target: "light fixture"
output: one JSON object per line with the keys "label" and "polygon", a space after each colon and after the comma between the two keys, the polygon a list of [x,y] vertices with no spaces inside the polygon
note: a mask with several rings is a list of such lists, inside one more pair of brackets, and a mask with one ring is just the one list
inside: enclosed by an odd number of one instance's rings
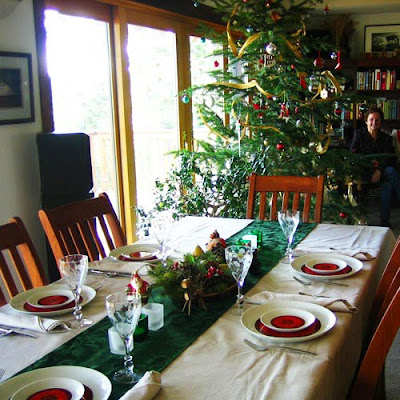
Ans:
{"label": "light fixture", "polygon": [[12,14],[18,5],[21,1],[22,0],[2,0],[0,3],[0,19],[4,18]]}

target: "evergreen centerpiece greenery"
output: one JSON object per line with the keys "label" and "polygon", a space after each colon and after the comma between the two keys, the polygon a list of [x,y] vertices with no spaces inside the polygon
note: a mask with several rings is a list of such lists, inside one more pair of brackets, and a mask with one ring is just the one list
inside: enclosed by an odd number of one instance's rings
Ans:
{"label": "evergreen centerpiece greenery", "polygon": [[174,300],[180,302],[189,301],[199,301],[205,308],[204,298],[214,295],[223,293],[235,286],[235,282],[226,264],[220,263],[223,262],[220,256],[211,251],[201,252],[195,251],[195,254],[188,253],[184,255],[183,260],[179,261],[167,260],[167,265],[165,266],[160,263],[153,266],[149,273],[155,280],[155,285],[162,288],[163,292]]}
{"label": "evergreen centerpiece greenery", "polygon": [[359,219],[359,210],[347,186],[355,172],[356,158],[345,148],[331,146],[333,126],[341,118],[354,99],[344,95],[333,73],[325,69],[322,55],[339,55],[336,73],[342,69],[339,50],[333,43],[325,43],[308,35],[306,26],[310,13],[321,0],[211,0],[206,3],[213,5],[226,23],[226,30],[221,34],[211,31],[204,32],[204,36],[222,45],[214,56],[222,54],[226,62],[222,65],[210,58],[210,82],[204,85],[189,88],[181,94],[181,99],[189,107],[191,98],[198,111],[198,118],[210,131],[208,141],[197,141],[195,150],[183,150],[175,152],[177,163],[165,181],[156,181],[157,208],[165,208],[174,206],[180,215],[205,215],[241,218],[245,216],[248,189],[247,178],[253,171],[262,175],[301,175],[314,176],[322,174],[326,176],[327,195],[324,203],[323,220],[352,223]]}

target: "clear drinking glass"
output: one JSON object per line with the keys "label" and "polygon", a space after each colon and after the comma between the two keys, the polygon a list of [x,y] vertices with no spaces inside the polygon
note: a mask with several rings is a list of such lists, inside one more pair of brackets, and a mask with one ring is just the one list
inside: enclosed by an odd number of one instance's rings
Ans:
{"label": "clear drinking glass", "polygon": [[83,318],[80,302],[80,298],[82,287],[88,271],[88,256],[79,254],[75,254],[73,255],[69,255],[64,257],[59,260],[59,265],[62,277],[63,277],[73,292],[75,299],[75,310],[74,308],[75,321],[71,323],[71,328],[77,329],[92,325],[93,321],[89,319]]}
{"label": "clear drinking glass", "polygon": [[133,340],[133,335],[141,315],[141,295],[135,292],[131,293],[120,292],[111,294],[106,299],[106,305],[108,317],[123,341],[125,349],[124,364],[124,368],[114,373],[114,380],[120,383],[132,384],[137,382],[142,376],[134,372],[134,366],[132,357],[129,350],[131,348]]}
{"label": "clear drinking glass", "polygon": [[168,246],[172,229],[172,225],[174,220],[171,210],[166,210],[158,212],[152,217],[151,222],[151,231],[160,245],[161,254],[162,260],[163,265],[166,265],[166,260],[168,256],[170,250]]}
{"label": "clear drinking glass", "polygon": [[244,298],[242,292],[243,287],[245,278],[251,265],[253,257],[253,251],[251,246],[243,245],[234,245],[228,246],[225,250],[225,255],[226,261],[233,276],[237,283],[238,291],[236,304],[238,306],[231,311],[236,315],[241,315],[243,312]]}
{"label": "clear drinking glass", "polygon": [[287,239],[288,243],[284,258],[281,261],[284,263],[291,263],[293,257],[292,244],[293,238],[299,223],[300,217],[300,212],[292,210],[283,210],[278,212],[278,220],[285,236]]}

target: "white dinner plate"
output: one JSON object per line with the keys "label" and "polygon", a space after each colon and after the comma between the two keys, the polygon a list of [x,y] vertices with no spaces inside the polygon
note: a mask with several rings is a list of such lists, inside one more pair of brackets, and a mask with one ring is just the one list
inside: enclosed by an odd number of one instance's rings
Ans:
{"label": "white dinner plate", "polygon": [[9,379],[0,385],[0,392],[3,399],[9,399],[18,390],[30,382],[36,381],[52,377],[59,377],[75,379],[92,390],[93,394],[93,400],[106,400],[110,396],[112,388],[110,380],[103,374],[96,370],[88,368],[76,366],[57,366],[33,370],[16,376]]}
{"label": "white dinner plate", "polygon": [[[10,400],[27,400],[29,397],[45,390],[54,389],[61,389],[68,392],[67,394],[71,396],[70,400],[81,400],[84,394],[85,390],[83,384],[78,381],[74,379],[62,377],[51,377],[32,382],[29,383],[16,391],[13,395]],[[42,393],[41,397],[48,398],[44,396],[52,397],[47,394]]]}
{"label": "white dinner plate", "polygon": [[[291,263],[292,268],[300,275],[306,278],[316,280],[331,280],[342,279],[347,278],[355,274],[360,271],[363,267],[363,263],[359,260],[355,258],[348,256],[340,254],[334,253],[311,253],[298,257],[296,257]],[[317,275],[313,275],[302,271],[302,267],[310,260],[314,259],[316,258],[325,259],[327,263],[331,259],[339,259],[345,261],[352,270],[347,273],[343,273],[343,270],[337,274],[333,275],[321,274]]]}
{"label": "white dinner plate", "polygon": [[[35,291],[32,295],[28,297],[27,302],[31,305],[35,307],[44,309],[51,308],[62,307],[74,301],[74,296],[71,290],[60,289],[55,286],[47,286],[46,289],[39,291]],[[40,302],[46,298],[53,297],[60,296],[64,298],[64,301],[61,301],[54,304],[41,304]]]}
{"label": "white dinner plate", "polygon": [[[64,314],[72,313],[74,311],[74,307],[63,309],[51,311],[45,311],[45,309],[42,311],[29,311],[24,308],[24,304],[27,303],[28,299],[35,293],[44,293],[48,290],[49,286],[44,286],[36,288],[23,292],[22,292],[11,299],[9,303],[11,307],[17,311],[28,314],[32,315],[36,315],[45,317],[56,316]],[[93,300],[96,295],[96,291],[92,288],[88,286],[84,285],[82,288],[81,296],[83,299],[81,306],[83,307],[91,301]],[[68,285],[64,284],[57,284],[53,286],[61,290],[68,290]]]}
{"label": "white dinner plate", "polygon": [[[124,246],[116,248],[110,252],[109,256],[119,259],[120,255],[127,255],[130,259],[125,261],[134,262],[141,262],[152,263],[160,261],[160,246],[157,244],[143,244],[135,243],[133,244]],[[138,256],[129,256],[133,253],[137,253],[142,252],[146,254],[142,257]]]}
{"label": "white dinner plate", "polygon": [[[252,307],[244,312],[241,318],[241,322],[244,328],[253,335],[258,338],[265,341],[280,343],[299,342],[312,340],[323,335],[333,328],[336,322],[336,317],[334,313],[328,309],[320,305],[308,302],[290,301],[270,301],[268,303]],[[307,336],[295,337],[280,337],[270,336],[260,333],[256,328],[256,323],[265,312],[277,308],[289,308],[305,310],[311,313],[320,321],[321,325],[318,331]]]}
{"label": "white dinner plate", "polygon": [[330,257],[324,256],[326,257],[317,257],[307,260],[305,264],[307,267],[315,273],[321,275],[332,275],[332,273],[337,273],[347,267],[347,262],[341,259]]}
{"label": "white dinner plate", "polygon": [[315,322],[315,318],[314,314],[302,309],[296,308],[280,308],[280,307],[269,310],[260,316],[260,320],[264,325],[273,330],[280,332],[296,332],[304,329],[310,326]]}

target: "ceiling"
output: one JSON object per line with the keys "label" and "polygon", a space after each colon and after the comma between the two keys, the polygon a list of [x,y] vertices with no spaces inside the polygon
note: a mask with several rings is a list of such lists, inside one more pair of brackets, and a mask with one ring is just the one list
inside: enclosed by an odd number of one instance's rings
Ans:
{"label": "ceiling", "polygon": [[400,0],[332,0],[324,0],[324,2],[316,7],[316,11],[323,11],[327,4],[330,10],[329,14],[363,14],[386,13],[400,13]]}

